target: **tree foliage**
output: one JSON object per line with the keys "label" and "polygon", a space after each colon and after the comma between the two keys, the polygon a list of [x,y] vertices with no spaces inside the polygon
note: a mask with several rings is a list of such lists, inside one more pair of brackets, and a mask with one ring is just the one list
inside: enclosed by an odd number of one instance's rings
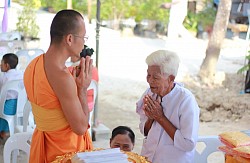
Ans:
{"label": "tree foliage", "polygon": [[22,10],[19,14],[18,17],[18,21],[16,25],[18,31],[21,32],[24,37],[32,37],[34,38],[38,36],[39,31],[39,27],[36,23],[36,13],[35,9],[40,7],[40,1],[36,0],[27,0],[23,3],[23,7],[24,6]]}
{"label": "tree foliage", "polygon": [[[138,22],[142,21],[144,19],[160,21],[161,22],[166,23],[168,22],[169,12],[168,10],[160,9],[160,5],[165,1],[161,0],[102,0],[101,3],[101,20],[110,20],[131,18],[135,18],[135,21]],[[96,10],[92,10],[94,13],[91,15],[96,15]],[[96,8],[96,4],[93,3],[93,8]],[[171,0],[166,0],[165,2],[169,2]]]}
{"label": "tree foliage", "polygon": [[[58,10],[66,9],[67,7],[67,1],[65,0],[41,0],[42,7],[46,8],[51,7],[52,7],[55,12],[60,11]],[[80,12],[80,13],[87,14],[87,1],[85,0],[72,0],[72,8]]]}
{"label": "tree foliage", "polygon": [[[137,21],[141,21],[143,19],[155,20],[166,23],[168,22],[169,12],[169,10],[161,9],[160,6],[165,1],[159,0],[141,0],[141,1],[139,4],[137,1],[136,6],[138,9],[138,11],[135,16]],[[168,1],[170,0],[166,1],[165,2],[170,2]]]}

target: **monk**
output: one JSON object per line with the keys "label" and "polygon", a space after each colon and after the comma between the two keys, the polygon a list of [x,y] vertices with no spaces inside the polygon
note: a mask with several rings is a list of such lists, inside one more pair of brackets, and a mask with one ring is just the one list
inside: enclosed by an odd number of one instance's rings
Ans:
{"label": "monk", "polygon": [[55,16],[52,22],[50,30],[51,42],[49,47],[46,53],[39,56],[32,61],[25,70],[24,77],[24,82],[28,97],[32,105],[32,110],[36,123],[36,128],[33,134],[31,145],[29,163],[43,163],[52,162],[58,156],[68,153],[80,151],[91,150],[93,148],[91,139],[88,132],[89,110],[87,100],[87,89],[91,81],[92,75],[92,61],[89,57],[81,58],[79,66],[73,70],[72,75],[64,64],[69,57],[79,56],[84,46],[86,39],[85,33],[86,33],[84,20],[81,14],[73,10],[60,10]]}

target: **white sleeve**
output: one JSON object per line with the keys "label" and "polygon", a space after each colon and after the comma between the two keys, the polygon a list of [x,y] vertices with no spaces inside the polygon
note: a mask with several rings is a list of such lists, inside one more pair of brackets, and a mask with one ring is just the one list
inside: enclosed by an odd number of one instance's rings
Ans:
{"label": "white sleeve", "polygon": [[195,99],[193,96],[188,96],[182,103],[180,113],[181,111],[180,124],[180,129],[177,129],[174,136],[174,146],[184,151],[191,151],[195,148],[198,137],[199,117],[199,108]]}
{"label": "white sleeve", "polygon": [[140,122],[139,127],[140,131],[144,136],[144,129],[145,123],[147,120],[148,119],[143,110],[143,98],[147,93],[148,95],[148,93],[150,89],[147,89],[141,97],[140,99],[136,104],[136,112],[140,117]]}
{"label": "white sleeve", "polygon": [[1,73],[0,78],[0,92],[2,88],[2,87],[4,83],[4,75],[5,74]]}

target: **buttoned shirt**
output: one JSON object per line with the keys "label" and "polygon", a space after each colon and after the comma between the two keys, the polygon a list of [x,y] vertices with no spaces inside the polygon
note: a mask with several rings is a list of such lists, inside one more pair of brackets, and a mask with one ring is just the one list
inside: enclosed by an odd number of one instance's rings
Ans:
{"label": "buttoned shirt", "polygon": [[[175,87],[166,95],[162,99],[161,105],[163,108],[163,112],[166,117],[177,129],[174,136],[174,141],[168,134],[158,122],[154,121],[148,133],[147,137],[145,137],[142,148],[141,155],[148,157],[148,159],[154,163],[161,163],[165,162],[170,163],[192,163],[194,159],[195,149],[196,144],[198,137],[199,118],[199,114],[200,110],[194,97],[190,91],[186,89],[179,83],[175,83]],[[136,110],[140,117],[140,123],[139,127],[142,134],[144,134],[144,127],[147,117],[143,110],[143,98],[147,93],[155,99],[155,95],[151,91],[149,87],[145,92],[141,98],[137,103],[137,110]]]}

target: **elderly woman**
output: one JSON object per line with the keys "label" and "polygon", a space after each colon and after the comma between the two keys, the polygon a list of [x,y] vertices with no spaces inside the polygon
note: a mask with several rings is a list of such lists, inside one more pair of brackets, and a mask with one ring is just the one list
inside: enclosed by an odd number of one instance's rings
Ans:
{"label": "elderly woman", "polygon": [[179,65],[179,58],[175,53],[165,50],[160,50],[152,53],[145,59],[148,66],[147,73],[147,82],[149,83],[149,87],[137,103],[137,112],[140,116],[140,131],[145,137],[142,148],[141,155],[148,157],[149,161],[157,163],[167,162],[170,163],[190,163],[194,161],[195,148],[198,136],[199,118],[199,108],[195,99],[191,92],[185,88],[179,83],[175,82],[175,77],[176,77]]}

